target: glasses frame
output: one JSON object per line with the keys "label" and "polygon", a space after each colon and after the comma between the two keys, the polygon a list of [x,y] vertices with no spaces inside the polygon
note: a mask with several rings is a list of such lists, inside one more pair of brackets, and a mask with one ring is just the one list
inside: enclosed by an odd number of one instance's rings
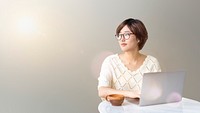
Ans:
{"label": "glasses frame", "polygon": [[133,33],[127,32],[127,33],[115,35],[115,37],[119,40],[123,39],[122,38],[122,37],[126,40],[127,40],[131,37],[129,36],[135,33]]}

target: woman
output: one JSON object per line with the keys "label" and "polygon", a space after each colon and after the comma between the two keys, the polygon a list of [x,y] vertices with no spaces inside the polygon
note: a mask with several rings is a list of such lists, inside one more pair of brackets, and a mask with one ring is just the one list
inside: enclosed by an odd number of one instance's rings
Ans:
{"label": "woman", "polygon": [[161,70],[158,60],[154,57],[149,55],[145,55],[141,53],[140,52],[148,38],[148,34],[146,29],[144,25],[140,20],[130,18],[125,20],[117,27],[116,31],[116,35],[115,35],[118,41],[120,47],[122,51],[121,53],[108,56],[103,62],[102,65],[100,75],[98,79],[99,83],[98,84],[98,92],[100,97],[105,99],[107,95],[114,94],[121,94],[128,98],[138,98],[140,97],[143,74],[145,73],[152,72],[160,72]]}

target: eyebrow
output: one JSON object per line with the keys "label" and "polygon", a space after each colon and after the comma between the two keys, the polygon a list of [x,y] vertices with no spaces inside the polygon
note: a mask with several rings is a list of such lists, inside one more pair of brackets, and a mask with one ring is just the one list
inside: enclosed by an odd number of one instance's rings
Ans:
{"label": "eyebrow", "polygon": [[[125,31],[125,33],[133,33],[130,31]],[[121,32],[118,33],[121,34]]]}

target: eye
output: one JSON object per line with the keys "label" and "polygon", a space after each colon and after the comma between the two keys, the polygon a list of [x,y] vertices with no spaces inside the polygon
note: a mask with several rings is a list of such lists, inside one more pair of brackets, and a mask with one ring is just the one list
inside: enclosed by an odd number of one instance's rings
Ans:
{"label": "eye", "polygon": [[129,33],[125,33],[124,36],[129,36],[131,34]]}
{"label": "eye", "polygon": [[127,36],[130,34],[126,33],[123,35]]}

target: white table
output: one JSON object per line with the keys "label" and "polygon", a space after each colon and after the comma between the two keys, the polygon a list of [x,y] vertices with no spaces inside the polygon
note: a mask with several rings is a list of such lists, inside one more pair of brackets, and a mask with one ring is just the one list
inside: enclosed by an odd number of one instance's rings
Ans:
{"label": "white table", "polygon": [[190,99],[186,98],[182,98],[182,101],[174,103],[162,104],[157,105],[145,106],[141,107],[135,104],[131,103],[126,100],[124,100],[124,104],[123,102],[122,106],[112,106],[109,102],[105,101],[103,101],[99,104],[98,109],[100,113],[200,113],[200,102]]}

